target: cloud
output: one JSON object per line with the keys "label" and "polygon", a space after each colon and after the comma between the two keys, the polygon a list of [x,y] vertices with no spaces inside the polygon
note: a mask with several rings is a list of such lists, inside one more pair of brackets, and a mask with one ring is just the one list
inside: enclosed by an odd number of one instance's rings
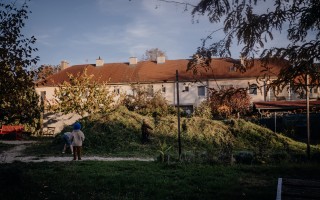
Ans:
{"label": "cloud", "polygon": [[53,28],[52,28],[44,30],[39,30],[37,31],[35,36],[37,40],[37,44],[38,42],[39,44],[51,47],[56,45],[57,44],[56,39],[59,38],[60,38],[60,34],[62,33],[62,27],[55,27]]}
{"label": "cloud", "polygon": [[37,43],[39,43],[46,46],[52,46],[52,43],[50,42],[49,41],[51,37],[49,34],[44,34],[42,35],[37,35],[36,38],[37,39]]}
{"label": "cloud", "polygon": [[133,38],[148,38],[154,35],[155,33],[153,29],[154,29],[154,26],[150,24],[144,20],[139,20],[132,23],[133,24],[128,24],[125,31],[125,35],[128,37]]}

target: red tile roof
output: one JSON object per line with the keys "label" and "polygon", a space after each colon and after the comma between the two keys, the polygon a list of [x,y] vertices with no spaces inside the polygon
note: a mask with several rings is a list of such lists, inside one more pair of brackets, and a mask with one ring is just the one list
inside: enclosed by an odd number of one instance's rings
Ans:
{"label": "red tile roof", "polygon": [[[96,67],[95,64],[91,64],[75,65],[67,68],[47,78],[46,82],[42,82],[39,86],[54,86],[68,80],[68,73],[76,74],[79,73],[83,73],[84,69],[87,68],[87,74],[94,74],[94,79],[103,82],[107,81],[107,82],[116,84],[118,83],[151,82],[175,81],[175,74],[177,69],[179,72],[179,80],[184,81],[191,81],[195,79],[191,71],[186,71],[189,60],[185,59],[183,60],[166,60],[165,63],[159,64],[152,61],[142,61],[135,65],[129,65],[129,63],[107,63],[102,66]],[[257,78],[261,73],[262,67],[260,66],[261,62],[259,61],[255,61],[255,66],[243,73],[232,71],[229,68],[235,64],[239,64],[239,60],[228,58],[218,58],[212,60],[211,64],[212,70],[206,72],[203,70],[202,80],[211,79],[224,79],[247,78]],[[283,63],[275,63],[270,65],[274,74],[278,74],[280,69],[283,65]]]}

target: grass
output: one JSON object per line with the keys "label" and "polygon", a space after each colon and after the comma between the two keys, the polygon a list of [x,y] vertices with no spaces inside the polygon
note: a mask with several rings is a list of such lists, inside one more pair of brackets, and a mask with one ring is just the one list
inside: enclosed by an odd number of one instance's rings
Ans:
{"label": "grass", "polygon": [[97,162],[88,161],[84,162],[50,163],[22,163],[4,164],[0,165],[0,192],[2,195],[1,199],[249,199],[274,199],[276,195],[277,177],[287,177],[305,179],[320,179],[320,167],[316,164],[264,166],[265,165],[242,165],[226,166],[220,165],[178,164],[168,165],[151,162]]}

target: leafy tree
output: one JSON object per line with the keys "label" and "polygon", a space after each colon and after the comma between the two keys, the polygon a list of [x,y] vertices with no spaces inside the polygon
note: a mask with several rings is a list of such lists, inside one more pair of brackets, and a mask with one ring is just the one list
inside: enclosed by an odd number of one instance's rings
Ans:
{"label": "leafy tree", "polygon": [[66,114],[75,112],[83,117],[87,114],[91,115],[90,114],[102,112],[108,112],[112,107],[114,100],[114,95],[111,91],[110,93],[107,83],[100,83],[94,80],[92,75],[88,75],[86,68],[82,74],[78,73],[77,75],[68,74],[69,82],[65,82],[58,87],[55,91],[54,95],[55,99],[51,102],[48,102],[49,106],[49,110],[57,112],[61,112]]}
{"label": "leafy tree", "polygon": [[[210,21],[215,27],[220,26],[222,27],[214,31],[207,38],[203,39],[202,44],[197,50],[188,66],[188,70],[192,70],[195,73],[202,71],[197,68],[208,70],[212,56],[231,57],[231,48],[235,46],[242,46],[240,54],[244,60],[239,67],[241,71],[253,66],[254,58],[259,57],[263,62],[264,70],[260,73],[264,79],[270,81],[269,87],[275,88],[279,92],[285,88],[289,84],[293,85],[296,90],[303,90],[308,91],[310,87],[319,87],[320,79],[319,67],[313,63],[319,61],[320,57],[320,1],[316,0],[271,0],[267,1],[263,0],[202,0],[194,5],[178,1],[164,0],[158,0],[165,2],[172,2],[185,5],[188,8],[192,7],[191,13],[194,18],[198,15],[207,16]],[[281,60],[288,60],[288,64],[283,67],[275,80],[269,79],[272,74],[272,67],[268,65],[270,61]],[[287,43],[283,44],[279,43],[271,48],[267,46],[270,41],[277,38],[283,42],[285,40],[283,36],[286,36]],[[211,42],[215,38],[214,35],[220,30],[224,32],[224,38]],[[308,138],[307,153],[310,158],[310,147]],[[201,65],[198,65],[200,60]]]}
{"label": "leafy tree", "polygon": [[[237,46],[242,46],[240,54],[245,60],[240,67],[247,68],[252,66],[254,58],[258,57],[263,60],[265,69],[260,75],[266,78],[270,75],[270,68],[267,63],[276,59],[284,60],[288,60],[288,64],[283,69],[276,80],[270,80],[270,85],[280,90],[290,83],[298,77],[303,77],[308,73],[310,76],[310,85],[319,85],[319,69],[312,63],[320,59],[320,19],[319,14],[320,2],[313,0],[282,1],[276,0],[270,1],[260,0],[244,1],[236,0],[232,1],[224,0],[203,0],[195,5],[181,3],[193,8],[191,13],[194,18],[198,15],[206,15],[212,23],[222,27],[214,31],[205,39],[193,57],[194,59],[189,66],[189,70],[194,70],[198,67],[199,59],[206,62],[204,66],[208,66],[212,56],[227,57],[232,57],[231,48]],[[284,34],[288,42],[283,46],[267,47],[268,43],[278,37],[283,41]],[[220,41],[211,41],[217,38],[212,36],[220,30],[224,32],[224,36]],[[295,89],[305,86],[305,82],[297,82]],[[173,1],[159,0],[161,1],[182,3],[178,1]],[[220,24],[223,20],[223,25]]]}
{"label": "leafy tree", "polygon": [[29,12],[28,7],[26,2],[19,7],[14,3],[4,3],[1,0],[0,7],[0,85],[0,120],[4,121],[4,123],[25,123],[30,125],[35,128],[39,128],[40,122],[40,115],[39,98],[35,91],[33,79],[34,72],[28,71],[29,67],[38,61],[38,57],[32,57],[32,53],[38,49],[32,47],[36,40],[33,36],[30,38],[25,38],[21,31],[25,25],[25,21],[28,17]]}
{"label": "leafy tree", "polygon": [[163,56],[167,57],[165,52],[157,48],[154,48],[146,50],[145,54],[143,55],[142,60],[149,61],[157,61],[157,57],[162,56]]}
{"label": "leafy tree", "polygon": [[138,84],[139,85],[133,85],[131,86],[135,92],[135,94],[131,95],[126,95],[122,103],[123,104],[131,111],[135,111],[141,114],[145,115],[160,116],[164,116],[170,113],[171,109],[167,101],[163,96],[160,91],[155,92],[151,97],[150,94],[145,88]]}

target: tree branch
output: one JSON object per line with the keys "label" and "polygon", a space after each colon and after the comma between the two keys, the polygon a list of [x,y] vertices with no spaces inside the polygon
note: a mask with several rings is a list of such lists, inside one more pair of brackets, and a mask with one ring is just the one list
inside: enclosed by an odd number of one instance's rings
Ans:
{"label": "tree branch", "polygon": [[173,3],[187,6],[196,7],[195,5],[185,2],[176,1],[172,0],[159,0],[157,1],[168,3]]}

